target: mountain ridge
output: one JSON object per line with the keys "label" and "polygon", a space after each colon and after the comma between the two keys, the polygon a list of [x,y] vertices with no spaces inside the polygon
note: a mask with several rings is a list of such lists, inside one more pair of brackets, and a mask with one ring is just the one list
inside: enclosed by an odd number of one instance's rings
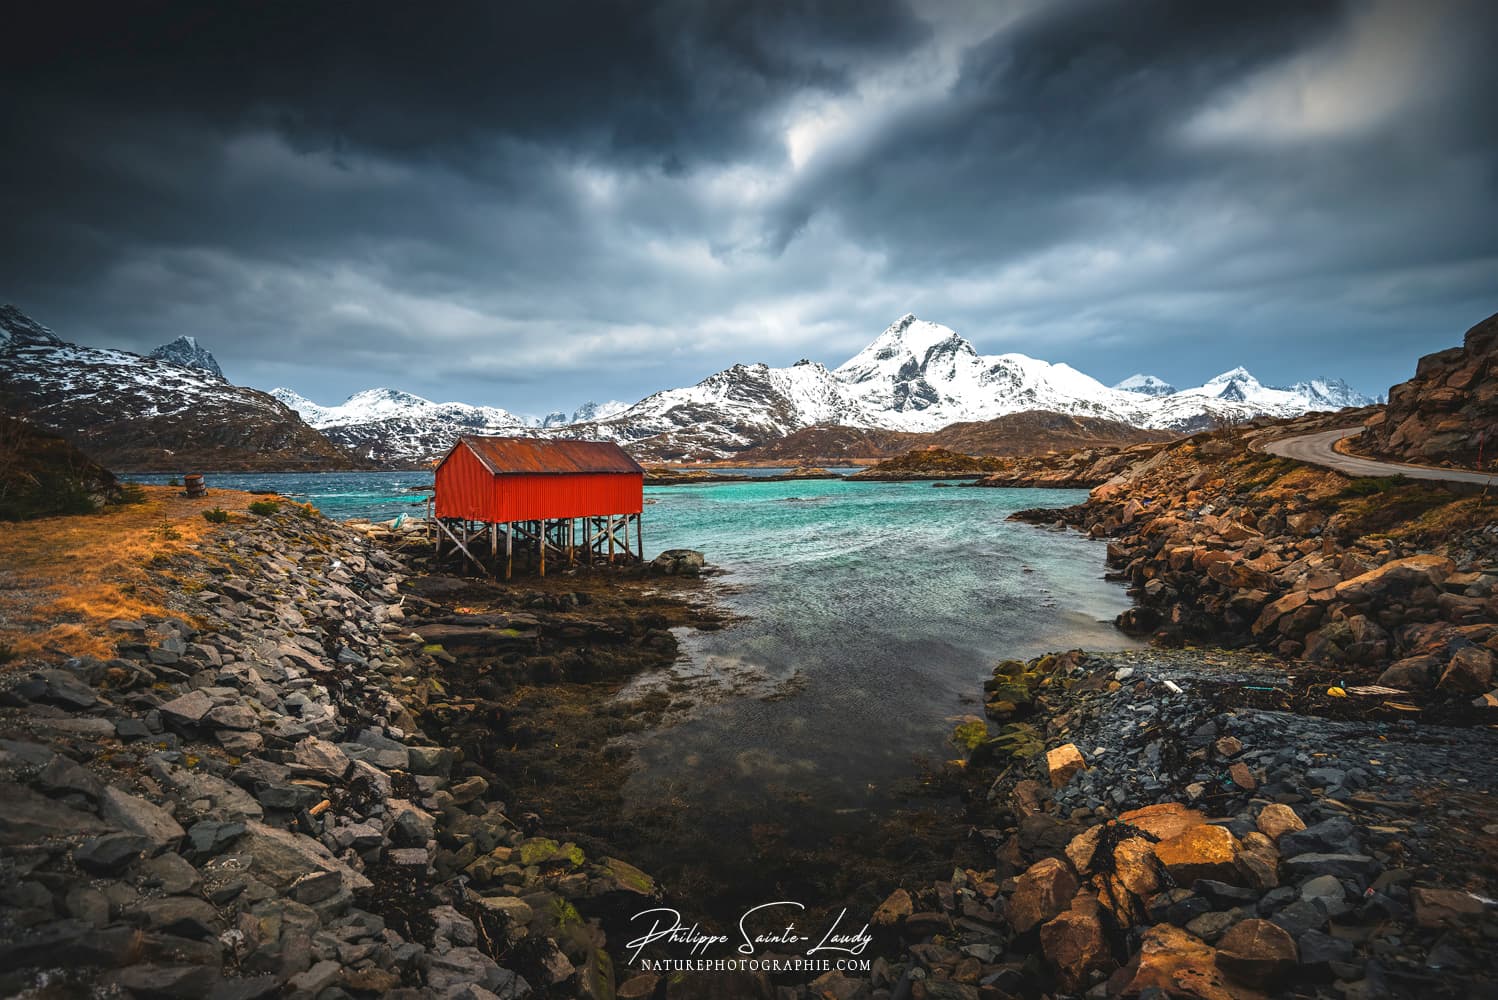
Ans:
{"label": "mountain ridge", "polygon": [[[0,307],[0,354],[24,404],[47,412],[63,431],[111,438],[104,446],[114,456],[160,463],[179,461],[176,448],[158,443],[122,452],[132,418],[141,442],[162,431],[146,429],[150,421],[206,407],[220,393],[252,423],[296,421],[287,431],[302,442],[290,468],[322,460],[399,467],[424,466],[445,453],[460,434],[514,435],[611,440],[652,461],[719,460],[749,453],[809,427],[836,427],[926,436],[956,425],[980,425],[1015,414],[1035,412],[1104,421],[1155,433],[1187,433],[1221,424],[1371,403],[1337,378],[1311,378],[1284,388],[1266,386],[1240,365],[1199,385],[1179,390],[1154,376],[1138,375],[1111,387],[1068,365],[1011,353],[985,356],[953,329],[906,313],[835,369],[807,358],[785,368],[739,362],[690,385],[660,390],[631,405],[612,400],[532,418],[495,406],[435,401],[392,387],[365,389],[330,407],[283,387],[266,393],[228,383],[210,352],[192,337],[180,337],[145,356],[68,344],[13,306]],[[145,390],[150,364],[159,392]],[[222,434],[225,449],[234,435]]]}
{"label": "mountain ridge", "polygon": [[232,384],[207,369],[127,351],[71,345],[12,305],[0,307],[0,396],[9,408],[38,428],[60,434],[99,463],[117,472],[342,469],[367,468],[307,425],[300,416],[263,391]]}

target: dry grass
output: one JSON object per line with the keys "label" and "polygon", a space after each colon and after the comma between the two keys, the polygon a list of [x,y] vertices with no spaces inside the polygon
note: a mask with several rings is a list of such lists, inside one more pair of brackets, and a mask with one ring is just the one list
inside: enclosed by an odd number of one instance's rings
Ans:
{"label": "dry grass", "polygon": [[16,661],[35,654],[109,656],[114,638],[103,625],[110,619],[169,613],[165,605],[171,562],[194,551],[204,538],[223,528],[205,521],[201,512],[218,506],[243,519],[249,502],[262,498],[234,491],[211,490],[206,498],[188,499],[175,487],[146,486],[142,503],[104,509],[100,513],[54,517],[0,526],[0,647],[8,647]]}

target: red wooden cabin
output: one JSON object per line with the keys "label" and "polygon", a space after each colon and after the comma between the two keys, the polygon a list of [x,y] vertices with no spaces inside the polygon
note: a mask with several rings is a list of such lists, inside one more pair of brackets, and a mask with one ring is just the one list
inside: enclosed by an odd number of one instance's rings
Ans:
{"label": "red wooden cabin", "polygon": [[[640,556],[644,469],[613,442],[528,438],[462,436],[435,469],[435,515],[439,557],[445,534],[467,557],[488,571],[472,550],[473,542],[487,538],[492,555],[497,561],[501,537],[506,551],[506,577],[512,575],[515,544],[518,540],[544,576],[547,551],[575,563],[580,550],[589,563],[596,557],[614,561],[618,549],[628,558]],[[630,553],[629,526],[634,522],[637,549]]]}

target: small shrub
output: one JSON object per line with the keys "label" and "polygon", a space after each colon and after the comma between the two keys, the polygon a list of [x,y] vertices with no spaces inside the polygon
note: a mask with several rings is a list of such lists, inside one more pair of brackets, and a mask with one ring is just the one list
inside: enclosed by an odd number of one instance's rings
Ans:
{"label": "small shrub", "polygon": [[202,515],[207,522],[214,524],[223,524],[229,521],[229,513],[218,506],[212,509],[203,511]]}
{"label": "small shrub", "polygon": [[1382,477],[1362,477],[1354,479],[1338,494],[1338,498],[1343,499],[1372,496],[1409,484],[1410,480],[1401,475]]}
{"label": "small shrub", "polygon": [[261,516],[267,516],[275,513],[280,509],[280,505],[277,501],[262,500],[260,501],[254,501],[249,504],[248,509],[251,513]]}

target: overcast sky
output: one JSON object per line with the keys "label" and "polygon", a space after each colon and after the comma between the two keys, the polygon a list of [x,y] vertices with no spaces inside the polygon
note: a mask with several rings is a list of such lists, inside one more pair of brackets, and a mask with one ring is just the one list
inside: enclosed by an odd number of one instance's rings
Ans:
{"label": "overcast sky", "polygon": [[901,2],[340,3],[30,4],[11,12],[0,70],[0,294],[74,342],[144,350],[184,333],[199,337],[237,383],[289,386],[325,404],[375,384],[535,413],[691,383],[734,362],[842,361],[906,311],[954,327],[985,353],[1016,351],[1071,364],[1108,382],[1145,370],[1184,386],[1241,363],[1272,384],[1324,372],[1375,392],[1411,375],[1415,356],[1458,343],[1463,330],[1498,308],[1498,5],[1482,0],[1351,3]]}

